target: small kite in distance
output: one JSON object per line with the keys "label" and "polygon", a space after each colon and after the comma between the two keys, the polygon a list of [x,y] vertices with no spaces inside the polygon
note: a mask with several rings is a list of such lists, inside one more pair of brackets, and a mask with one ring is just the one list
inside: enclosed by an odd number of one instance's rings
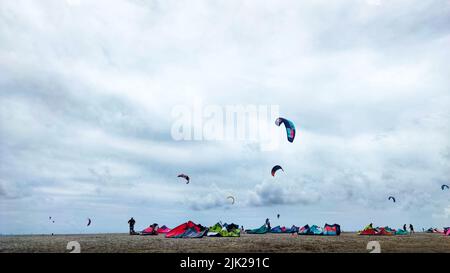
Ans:
{"label": "small kite in distance", "polygon": [[282,167],[278,165],[277,165],[273,167],[271,171],[271,175],[274,177],[276,172],[279,170],[280,170],[284,171]]}
{"label": "small kite in distance", "polygon": [[189,176],[185,174],[179,174],[178,177],[183,178],[186,180],[186,184],[189,184],[190,180]]}
{"label": "small kite in distance", "polygon": [[227,199],[231,199],[231,201],[232,203],[230,204],[234,204],[235,202],[235,198],[232,196],[228,196]]}

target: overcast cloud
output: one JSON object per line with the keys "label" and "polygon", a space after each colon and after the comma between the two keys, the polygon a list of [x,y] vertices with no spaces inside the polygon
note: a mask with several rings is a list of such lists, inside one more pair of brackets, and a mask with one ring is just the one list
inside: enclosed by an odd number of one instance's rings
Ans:
{"label": "overcast cloud", "polygon": [[[450,1],[375,1],[235,1],[53,0],[33,1],[2,1],[0,7],[0,233],[99,232],[127,231],[127,218],[134,216],[140,229],[154,222],[173,226],[190,219],[205,225],[233,221],[248,227],[259,227],[266,217],[285,226],[337,222],[346,230],[355,230],[371,222],[396,228],[411,222],[419,228],[450,226],[450,191],[442,191],[439,186],[450,183]],[[283,135],[277,150],[263,151],[252,141],[174,141],[171,136],[172,110],[177,105],[191,106],[200,101],[204,105],[278,105],[281,115],[293,121],[298,129],[294,143],[288,143]],[[277,163],[286,170],[271,178],[269,170]],[[187,185],[176,176],[182,172],[190,175],[192,181]],[[85,228],[86,217],[93,219],[91,228]],[[228,195],[236,197],[235,205],[229,205]],[[397,196],[396,204],[387,200],[389,195]],[[53,215],[55,224],[47,220]]]}

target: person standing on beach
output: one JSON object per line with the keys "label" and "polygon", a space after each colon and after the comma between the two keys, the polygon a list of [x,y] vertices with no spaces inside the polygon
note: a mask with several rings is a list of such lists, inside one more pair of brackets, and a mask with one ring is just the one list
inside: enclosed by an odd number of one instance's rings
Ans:
{"label": "person standing on beach", "polygon": [[412,224],[409,225],[410,229],[410,235],[414,234],[414,228]]}
{"label": "person standing on beach", "polygon": [[403,230],[406,231],[407,231],[406,223],[405,225],[404,223]]}
{"label": "person standing on beach", "polygon": [[133,217],[131,217],[131,218],[128,222],[130,231],[129,230],[130,234],[130,235],[134,235],[135,234],[134,227],[136,221],[133,219]]}
{"label": "person standing on beach", "polygon": [[265,222],[266,226],[268,229],[269,231],[271,229],[270,222],[268,218],[267,218]]}

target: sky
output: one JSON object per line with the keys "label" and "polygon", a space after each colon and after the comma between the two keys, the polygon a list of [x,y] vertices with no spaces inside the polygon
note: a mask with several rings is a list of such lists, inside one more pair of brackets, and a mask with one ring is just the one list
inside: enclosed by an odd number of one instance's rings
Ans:
{"label": "sky", "polygon": [[[344,231],[359,230],[369,223],[396,228],[412,223],[417,229],[450,226],[450,190],[441,190],[441,184],[450,184],[450,1],[413,0],[307,1],[257,1],[217,0],[211,1],[77,0],[1,1],[0,8],[0,234],[128,232],[127,220],[134,216],[138,231],[155,222],[173,227],[190,219],[209,227],[219,221],[237,223],[247,228],[257,228],[269,217],[273,226],[338,223]],[[232,105],[278,106],[279,114],[295,123],[297,131],[294,143],[287,142],[284,130],[270,121],[273,137],[279,141],[275,149],[262,149],[259,140],[177,140],[172,133],[176,119],[172,112],[180,105],[194,110],[195,105],[224,107]],[[272,178],[269,170],[278,163],[285,169]],[[191,176],[189,185],[176,176],[181,173]],[[227,198],[230,194],[237,200],[232,206]],[[86,227],[88,217],[92,219],[92,226]],[[395,195],[396,204],[387,199]]]}

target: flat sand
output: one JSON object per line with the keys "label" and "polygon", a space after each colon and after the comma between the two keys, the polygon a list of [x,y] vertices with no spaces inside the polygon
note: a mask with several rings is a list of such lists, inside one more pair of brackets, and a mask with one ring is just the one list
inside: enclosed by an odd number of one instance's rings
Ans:
{"label": "flat sand", "polygon": [[103,234],[81,235],[53,235],[0,236],[0,252],[44,253],[71,252],[66,248],[69,241],[77,241],[80,245],[82,253],[147,253],[158,252],[181,253],[196,252],[209,253],[248,253],[269,252],[292,253],[368,253],[367,247],[368,241],[379,241],[382,252],[391,253],[422,253],[443,252],[450,253],[450,236],[444,236],[440,234],[417,233],[411,236],[361,236],[354,233],[344,233],[337,237],[326,236],[302,236],[286,234],[275,234],[253,235],[244,234],[238,238],[216,238],[206,237],[199,239],[172,239],[166,238],[162,235],[154,236],[131,236],[127,234]]}

